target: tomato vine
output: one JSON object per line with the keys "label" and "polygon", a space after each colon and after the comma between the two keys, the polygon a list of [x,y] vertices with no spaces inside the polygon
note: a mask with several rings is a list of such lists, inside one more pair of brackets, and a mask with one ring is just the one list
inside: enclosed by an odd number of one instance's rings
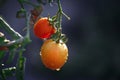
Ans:
{"label": "tomato vine", "polygon": [[[54,26],[57,31],[50,37],[52,39],[58,43],[62,40],[65,44],[67,42],[67,38],[66,38],[65,34],[62,33],[62,18],[63,14],[69,21],[70,19],[70,17],[69,17],[63,12],[62,7],[60,1],[61,0],[46,0],[47,2],[42,1],[44,0],[37,0],[38,4],[34,4],[34,3],[28,0],[18,0],[19,3],[21,7],[17,12],[16,15],[17,18],[24,18],[26,21],[26,27],[23,29],[26,30],[26,34],[27,35],[23,36],[13,29],[0,15],[0,28],[6,31],[12,38],[12,40],[8,40],[2,32],[0,32],[0,79],[5,80],[10,76],[16,76],[16,79],[19,80],[24,80],[25,66],[26,59],[23,55],[23,53],[25,50],[26,45],[27,45],[31,42],[30,35],[30,29],[40,17],[41,13],[43,10],[42,5],[45,5],[47,3],[51,3],[56,1],[58,5],[58,10],[56,14],[51,19],[48,15],[48,17],[50,24]],[[12,63],[14,58],[17,52],[18,54],[19,52],[18,56],[16,65],[15,65],[12,67],[6,67],[5,65],[9,63],[10,64]],[[27,10],[24,5],[25,5],[27,4],[33,7],[33,8],[30,12],[28,11]],[[8,59],[9,60],[4,63],[3,62],[5,61],[3,61],[6,54],[7,53],[9,53]]]}

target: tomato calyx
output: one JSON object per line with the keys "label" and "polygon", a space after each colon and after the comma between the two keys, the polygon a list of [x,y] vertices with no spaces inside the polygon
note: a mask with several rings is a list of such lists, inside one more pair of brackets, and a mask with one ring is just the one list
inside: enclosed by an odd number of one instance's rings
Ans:
{"label": "tomato calyx", "polygon": [[55,41],[57,42],[55,43],[59,43],[61,40],[64,44],[65,43],[69,40],[68,39],[65,34],[62,34],[58,32],[57,32],[51,36],[51,39]]}
{"label": "tomato calyx", "polygon": [[65,34],[62,33],[62,29],[59,24],[61,23],[58,21],[59,17],[58,18],[59,15],[58,14],[56,15],[51,18],[48,16],[48,19],[50,23],[50,25],[52,25],[56,31],[54,34],[52,34],[50,38],[54,40],[55,41],[57,42],[55,43],[59,43],[61,40],[64,44],[65,43],[69,40],[68,39]]}

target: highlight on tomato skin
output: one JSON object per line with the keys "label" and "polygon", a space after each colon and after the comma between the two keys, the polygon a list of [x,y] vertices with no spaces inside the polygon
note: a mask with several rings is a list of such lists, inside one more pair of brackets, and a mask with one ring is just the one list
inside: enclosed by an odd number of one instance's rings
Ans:
{"label": "highlight on tomato skin", "polygon": [[40,54],[42,62],[46,68],[48,68],[52,70],[56,70],[59,71],[61,67],[65,64],[68,58],[68,49],[65,43],[57,43],[51,39],[47,39],[49,40],[46,40],[43,44],[41,48],[41,50]]}
{"label": "highlight on tomato skin", "polygon": [[44,18],[40,18],[34,25],[34,33],[37,37],[42,39],[46,38],[50,38],[50,36],[56,32],[55,28],[51,25],[47,17],[42,17]]}

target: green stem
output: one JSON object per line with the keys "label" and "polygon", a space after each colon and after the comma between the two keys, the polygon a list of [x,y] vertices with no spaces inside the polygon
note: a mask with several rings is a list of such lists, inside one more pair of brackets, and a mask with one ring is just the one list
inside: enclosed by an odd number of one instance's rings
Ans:
{"label": "green stem", "polygon": [[27,30],[26,34],[24,38],[25,38],[23,44],[24,42],[24,46],[30,42],[31,42],[30,37],[30,19],[31,15],[26,13],[25,20],[26,18],[26,24],[27,28],[26,26]]}
{"label": "green stem", "polygon": [[58,18],[59,23],[58,26],[60,30],[61,28],[62,16],[62,9],[61,5],[60,0],[58,0],[57,4],[58,2],[58,9],[59,7],[58,14],[59,15]]}
{"label": "green stem", "polygon": [[70,19],[71,18],[62,11],[62,7],[60,1],[61,0],[58,0],[58,5],[60,14],[65,16],[69,21]]}
{"label": "green stem", "polygon": [[22,48],[20,52],[19,51],[19,56],[18,61],[16,67],[16,76],[17,80],[24,80],[24,75],[25,67],[26,57],[25,59],[22,55],[23,51]]}
{"label": "green stem", "polygon": [[62,14],[62,7],[60,1],[61,0],[57,0],[59,10]]}
{"label": "green stem", "polygon": [[25,16],[26,22],[27,30],[26,37],[29,38],[30,38],[30,16],[29,14],[28,16],[26,12],[26,17]]}
{"label": "green stem", "polygon": [[7,24],[7,23],[1,16],[0,19],[0,28],[1,28],[5,29],[8,33],[9,34],[15,39],[23,38],[21,35],[12,28],[11,28],[9,24]]}
{"label": "green stem", "polygon": [[10,50],[9,53],[8,59],[6,63],[9,64],[12,62],[13,62],[15,55],[15,53],[16,49],[12,49],[14,50]]}
{"label": "green stem", "polygon": [[[5,80],[6,80],[5,73],[2,73],[4,72],[0,69],[0,75],[0,79]],[[0,67],[1,68],[3,68],[1,66],[1,65],[0,63]]]}
{"label": "green stem", "polygon": [[70,17],[63,12],[62,13],[69,21],[70,19]]}
{"label": "green stem", "polygon": [[58,22],[57,26],[58,38],[56,42],[59,43],[62,32],[62,26],[61,28],[62,20],[62,7],[60,1],[61,0],[57,0],[58,6],[58,11],[57,15],[58,19],[57,17]]}
{"label": "green stem", "polygon": [[24,9],[23,2],[22,0],[18,0],[19,3],[22,9]]}
{"label": "green stem", "polygon": [[21,39],[14,40],[7,43],[3,45],[0,46],[8,46],[8,47],[12,45],[19,44],[21,44],[24,40],[24,38],[19,38]]}

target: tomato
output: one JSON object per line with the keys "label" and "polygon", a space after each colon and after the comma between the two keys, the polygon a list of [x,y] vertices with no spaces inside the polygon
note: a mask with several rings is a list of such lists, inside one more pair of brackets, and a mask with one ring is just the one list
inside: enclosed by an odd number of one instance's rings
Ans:
{"label": "tomato", "polygon": [[4,51],[9,49],[5,46],[0,46],[0,51]]}
{"label": "tomato", "polygon": [[44,38],[48,38],[53,34],[56,32],[55,28],[51,25],[47,17],[43,17],[45,18],[41,18],[35,23],[34,28],[34,34],[39,38],[43,39]]}
{"label": "tomato", "polygon": [[42,46],[41,49],[40,56],[41,54],[41,59],[44,65],[48,68],[52,70],[60,70],[60,68],[64,65],[68,58],[68,49],[65,43],[60,43],[62,42],[57,43],[51,39],[49,39],[45,41]]}

